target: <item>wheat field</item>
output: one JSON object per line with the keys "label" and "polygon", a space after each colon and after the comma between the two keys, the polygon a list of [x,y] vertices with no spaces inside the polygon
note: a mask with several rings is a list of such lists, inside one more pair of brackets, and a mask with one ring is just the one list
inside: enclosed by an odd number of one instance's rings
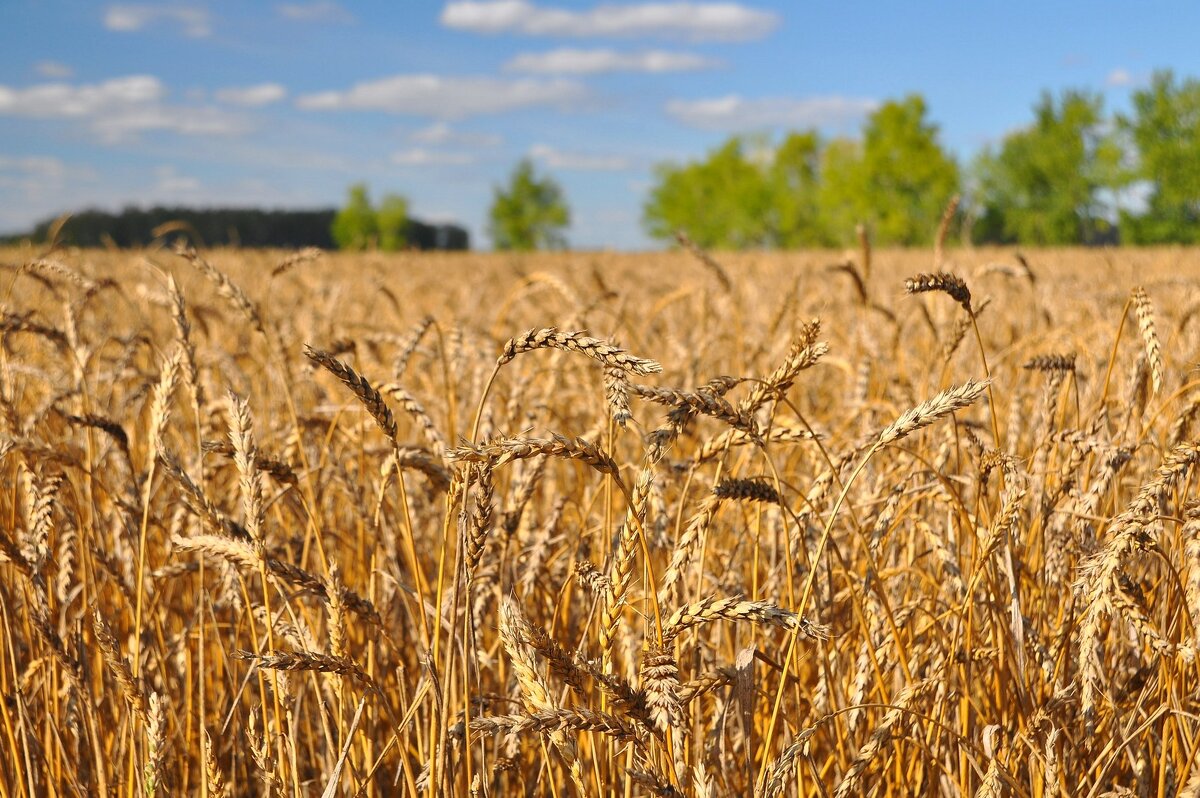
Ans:
{"label": "wheat field", "polygon": [[1200,508],[1195,486],[1200,458],[1200,252],[1190,250],[878,251],[736,254],[355,255],[174,250],[127,252],[3,250],[0,263],[0,796],[168,795],[935,796],[1200,796]]}

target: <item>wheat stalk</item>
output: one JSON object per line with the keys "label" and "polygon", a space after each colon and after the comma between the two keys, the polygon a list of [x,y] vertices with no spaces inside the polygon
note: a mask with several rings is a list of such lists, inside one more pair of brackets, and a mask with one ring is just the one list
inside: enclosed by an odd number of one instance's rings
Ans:
{"label": "wheat stalk", "polygon": [[655,361],[634,356],[622,349],[604,341],[590,337],[581,332],[560,332],[554,327],[538,329],[532,329],[521,335],[509,340],[505,345],[496,365],[503,365],[511,361],[519,354],[538,349],[551,348],[582,353],[603,365],[617,368],[625,372],[642,375],[662,372],[662,366]]}
{"label": "wheat stalk", "polygon": [[1140,286],[1134,289],[1132,296],[1135,312],[1150,368],[1154,394],[1161,393],[1164,381],[1164,364],[1154,318],[1154,310],[1153,305],[1144,289]]}
{"label": "wheat stalk", "polygon": [[879,447],[894,443],[948,415],[971,405],[987,390],[990,380],[970,381],[942,392],[910,409],[881,431],[875,445]]}

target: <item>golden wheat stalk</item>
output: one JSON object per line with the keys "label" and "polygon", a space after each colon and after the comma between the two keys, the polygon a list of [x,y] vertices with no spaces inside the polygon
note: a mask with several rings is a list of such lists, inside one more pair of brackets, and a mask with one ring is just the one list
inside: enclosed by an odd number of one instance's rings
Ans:
{"label": "golden wheat stalk", "polygon": [[905,412],[891,424],[882,430],[876,442],[875,446],[884,446],[898,441],[948,415],[972,405],[986,390],[991,380],[970,381],[940,393]]}
{"label": "golden wheat stalk", "polygon": [[662,372],[662,366],[653,360],[637,357],[618,347],[580,332],[562,332],[551,326],[550,328],[532,329],[521,335],[509,340],[505,345],[496,364],[503,365],[511,361],[519,354],[538,349],[551,348],[582,353],[603,365],[611,366],[633,374],[646,375]]}
{"label": "golden wheat stalk", "polygon": [[665,641],[670,641],[686,630],[716,620],[749,621],[766,625],[772,625],[796,632],[812,640],[820,640],[828,636],[828,629],[823,625],[814,623],[807,619],[767,601],[749,601],[738,598],[707,597],[696,602],[679,607],[664,623],[663,637]]}
{"label": "golden wheat stalk", "polygon": [[1155,324],[1153,305],[1143,287],[1139,286],[1134,289],[1132,296],[1135,312],[1150,368],[1154,394],[1161,393],[1164,381],[1164,366],[1161,348]]}

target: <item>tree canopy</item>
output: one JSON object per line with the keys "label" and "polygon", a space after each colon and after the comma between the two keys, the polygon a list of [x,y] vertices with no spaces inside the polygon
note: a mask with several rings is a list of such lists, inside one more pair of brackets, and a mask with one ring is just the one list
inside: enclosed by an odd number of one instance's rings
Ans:
{"label": "tree canopy", "polygon": [[838,244],[852,240],[857,223],[872,224],[879,243],[907,245],[928,242],[934,233],[944,205],[958,190],[958,166],[939,143],[937,128],[927,120],[925,102],[916,94],[902,101],[885,103],[868,118],[862,142],[840,139],[824,142],[815,131],[791,132],[773,147],[768,139],[731,138],[699,162],[660,165],[642,216],[648,233],[665,240],[681,229],[700,246],[717,248],[794,247]]}
{"label": "tree canopy", "polygon": [[644,209],[644,220],[648,231],[656,238],[669,239],[681,229],[697,244],[704,247],[737,249],[772,245],[771,196],[762,166],[752,162],[747,153],[747,143],[736,136],[710,153],[706,160],[681,166],[662,165],[657,168],[657,182]]}
{"label": "tree canopy", "polygon": [[789,133],[777,147],[767,176],[769,197],[773,202],[776,244],[781,247],[790,248],[822,245],[826,239],[821,226],[819,198],[821,163],[821,143],[817,134],[811,131]]}
{"label": "tree canopy", "polygon": [[1118,128],[1130,139],[1136,154],[1136,162],[1130,174],[1134,184],[1145,192],[1145,208],[1122,208],[1120,215],[1120,231],[1123,242],[1148,244],[1174,242],[1193,244],[1200,243],[1200,81],[1192,77],[1178,83],[1173,74],[1168,71],[1154,74],[1149,86],[1132,94],[1133,113],[1118,116]]}
{"label": "tree canopy", "polygon": [[378,239],[378,225],[375,213],[370,201],[366,185],[362,183],[351,185],[347,193],[347,202],[335,215],[331,230],[332,236],[339,249],[348,250],[364,250],[375,245]]}
{"label": "tree canopy", "polygon": [[[285,248],[316,247],[327,250],[336,246],[331,234],[336,211],[331,208],[300,210],[267,210],[252,208],[128,207],[120,211],[84,210],[70,215],[60,229],[58,216],[39,221],[30,232],[0,237],[0,243],[20,243],[23,239],[47,244],[52,237],[63,244],[84,247],[145,247],[162,240],[187,240],[200,247],[223,246]],[[468,230],[456,224],[430,224],[408,217],[404,229],[405,246],[428,250],[435,249],[462,250],[469,248]]]}
{"label": "tree canopy", "polygon": [[531,160],[523,159],[515,167],[506,187],[496,186],[489,214],[488,230],[496,249],[523,251],[566,247],[564,232],[570,222],[570,212],[560,185],[549,176],[538,176]]}
{"label": "tree canopy", "polygon": [[[852,183],[848,190],[860,220],[871,226],[875,239],[883,244],[914,245],[930,243],[935,233],[947,201],[959,191],[959,171],[956,162],[943,148],[938,139],[938,128],[928,120],[926,103],[920,95],[913,94],[902,100],[885,103],[868,118],[864,131],[861,160],[847,171]],[[850,228],[835,230],[838,240],[848,240],[854,231]]]}
{"label": "tree canopy", "polygon": [[1102,100],[1098,95],[1068,90],[1057,100],[1045,93],[1034,109],[1034,124],[1006,136],[998,148],[988,148],[979,157],[975,166],[979,183],[976,201],[981,216],[976,231],[985,240],[1046,245],[1098,242],[1112,236],[1105,200],[1119,184],[1120,149],[1109,131],[1103,127]]}
{"label": "tree canopy", "polygon": [[1200,243],[1200,78],[1179,79],[1166,70],[1132,93],[1131,111],[1115,116],[1106,115],[1100,94],[1070,89],[1057,96],[1045,92],[1033,107],[1031,122],[983,149],[964,172],[943,145],[924,98],[917,94],[883,103],[866,118],[859,137],[823,138],[812,130],[787,132],[780,138],[734,136],[692,162],[658,164],[643,210],[643,226],[652,237],[669,241],[680,230],[699,245],[711,248],[838,246],[852,243],[857,225],[864,224],[878,244],[910,246],[931,242],[948,199],[963,193],[962,208],[972,222],[967,229],[975,243],[1031,245]]}
{"label": "tree canopy", "polygon": [[407,243],[409,213],[408,201],[402,196],[395,194],[387,194],[381,199],[379,207],[375,213],[375,222],[379,237],[379,248],[384,251],[396,251],[404,248]]}

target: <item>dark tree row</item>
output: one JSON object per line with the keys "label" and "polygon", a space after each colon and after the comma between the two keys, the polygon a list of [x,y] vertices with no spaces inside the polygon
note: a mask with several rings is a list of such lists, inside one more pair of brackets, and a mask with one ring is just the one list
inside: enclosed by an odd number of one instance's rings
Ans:
{"label": "dark tree row", "polygon": [[[84,247],[113,246],[127,248],[146,246],[162,236],[186,236],[196,244],[204,246],[237,246],[257,248],[298,248],[311,246],[326,249],[337,248],[330,232],[336,209],[296,210],[226,209],[202,209],[157,207],[146,209],[130,207],[118,213],[87,209],[71,216],[60,231],[59,240],[66,244]],[[465,228],[450,224],[428,224],[409,217],[405,236],[406,246],[424,250],[464,250],[469,248],[469,237]],[[39,242],[47,241],[56,219],[49,219],[37,224],[29,234],[8,237],[10,242],[28,239]]]}

